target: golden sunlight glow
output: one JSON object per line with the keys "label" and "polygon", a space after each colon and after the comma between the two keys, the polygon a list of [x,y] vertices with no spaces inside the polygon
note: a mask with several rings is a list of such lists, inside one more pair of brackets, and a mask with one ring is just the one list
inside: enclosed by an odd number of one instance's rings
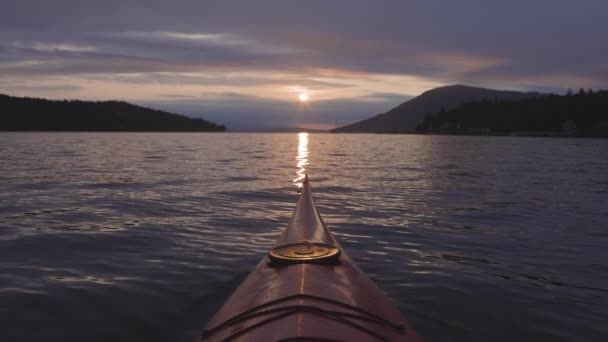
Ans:
{"label": "golden sunlight glow", "polygon": [[307,102],[309,99],[309,95],[306,93],[303,92],[298,95],[298,98],[301,103],[302,102]]}
{"label": "golden sunlight glow", "polygon": [[[412,96],[445,84],[428,79],[401,75],[339,73],[340,71],[323,71],[319,73],[305,74],[276,72],[266,73],[259,71],[231,71],[228,76],[229,82],[224,82],[225,75],[223,71],[213,70],[208,73],[194,72],[172,72],[124,74],[114,77],[108,74],[103,77],[86,79],[77,75],[53,75],[36,78],[36,87],[16,87],[22,80],[18,77],[6,76],[5,82],[0,82],[0,93],[10,93],[17,96],[49,97],[54,99],[75,98],[86,100],[106,100],[110,98],[120,100],[137,102],[144,100],[169,100],[164,94],[175,94],[176,86],[174,82],[157,81],[151,82],[145,81],[149,76],[153,79],[178,79],[182,78],[196,81],[179,83],[179,98],[191,98],[197,101],[234,101],[230,98],[236,94],[251,97],[260,97],[263,93],[264,99],[280,101],[291,99],[301,108],[309,106],[312,102],[342,99],[365,98],[376,93],[397,93]],[[17,68],[44,66],[44,61],[28,60],[9,65]],[[46,90],[64,84],[75,85],[69,89],[50,93]],[[326,86],[300,85],[296,82],[306,81],[332,84]],[[308,94],[308,100],[304,102],[299,101],[299,94]],[[261,79],[255,87],[240,85],[254,83]],[[10,64],[0,63],[0,69]],[[278,86],[287,82],[294,84]],[[15,88],[11,88],[11,84],[15,84]]]}
{"label": "golden sunlight glow", "polygon": [[306,174],[306,170],[305,166],[308,165],[308,133],[298,133],[298,151],[296,156],[297,164],[297,168],[298,168],[296,172],[297,176],[292,182],[299,187],[301,187]]}

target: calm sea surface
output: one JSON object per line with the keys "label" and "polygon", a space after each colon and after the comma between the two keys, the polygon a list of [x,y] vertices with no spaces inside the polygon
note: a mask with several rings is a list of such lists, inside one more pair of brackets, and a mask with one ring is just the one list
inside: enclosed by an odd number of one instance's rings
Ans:
{"label": "calm sea surface", "polygon": [[300,134],[218,134],[0,133],[0,341],[189,341],[271,247],[287,223],[297,199],[297,178],[309,171],[318,206],[330,228],[362,269],[394,300],[428,341],[608,341],[608,140],[540,138]]}

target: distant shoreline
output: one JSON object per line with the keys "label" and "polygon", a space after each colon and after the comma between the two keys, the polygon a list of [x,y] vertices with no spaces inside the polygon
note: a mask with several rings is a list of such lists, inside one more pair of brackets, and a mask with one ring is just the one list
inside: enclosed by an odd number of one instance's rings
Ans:
{"label": "distant shoreline", "polygon": [[97,130],[1,130],[0,128],[0,133],[229,133],[225,131],[194,131],[174,130],[176,131],[168,130],[135,130],[131,131],[119,130],[109,130],[105,131]]}
{"label": "distant shoreline", "polygon": [[574,135],[570,134],[559,134],[559,132],[552,134],[549,132],[528,133],[522,132],[515,132],[507,134],[503,133],[486,133],[482,134],[478,133],[469,133],[447,132],[400,132],[396,133],[374,132],[360,132],[338,133],[330,132],[333,134],[364,134],[387,135],[414,135],[445,136],[476,136],[499,137],[536,137],[541,138],[545,137],[550,138],[573,138],[596,139],[606,139],[608,136],[602,135],[582,135],[578,134]]}
{"label": "distant shoreline", "polygon": [[547,138],[580,138],[589,139],[587,138],[596,139],[604,139],[608,138],[608,136],[596,135],[598,136],[590,135],[578,135],[562,134],[540,133],[536,134],[530,133],[522,133],[500,134],[499,133],[493,134],[492,133],[486,134],[468,134],[452,132],[447,132],[445,133],[404,133],[402,134],[421,135],[437,135],[460,136],[477,136],[500,137],[524,137]]}
{"label": "distant shoreline", "polygon": [[193,118],[178,114],[135,105],[121,101],[104,101],[100,102],[73,100],[49,100],[36,98],[8,96],[0,94],[0,131],[11,132],[151,132],[224,132],[227,127],[199,118]]}
{"label": "distant shoreline", "polygon": [[452,132],[439,133],[439,132],[432,133],[412,132],[388,133],[357,132],[347,133],[337,133],[326,131],[314,131],[312,132],[304,130],[300,132],[285,132],[271,131],[267,132],[261,131],[42,131],[44,130],[36,131],[32,130],[22,131],[12,131],[0,130],[0,134],[5,133],[94,133],[130,133],[166,133],[170,134],[179,133],[190,134],[194,133],[232,134],[296,134],[300,133],[319,134],[352,135],[386,135],[390,136],[405,135],[434,136],[455,136],[498,137],[505,137],[516,138],[520,137],[531,138],[558,138],[581,139],[606,139],[608,136],[576,135],[544,134],[546,133],[532,134],[517,133],[507,134],[492,133],[484,134],[472,134]]}

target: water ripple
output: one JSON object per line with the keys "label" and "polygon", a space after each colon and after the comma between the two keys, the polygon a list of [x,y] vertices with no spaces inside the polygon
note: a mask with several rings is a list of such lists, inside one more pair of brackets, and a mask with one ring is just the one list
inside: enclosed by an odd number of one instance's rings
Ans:
{"label": "water ripple", "polygon": [[456,341],[506,341],[519,340],[602,341],[608,334],[604,318],[608,316],[608,245],[606,198],[608,191],[608,140],[381,135],[275,134],[224,134],[4,133],[0,135],[0,270],[0,340],[91,340],[189,341],[275,242],[288,221],[298,195],[295,187],[306,172],[311,176],[319,211],[349,254],[400,307],[427,340]]}

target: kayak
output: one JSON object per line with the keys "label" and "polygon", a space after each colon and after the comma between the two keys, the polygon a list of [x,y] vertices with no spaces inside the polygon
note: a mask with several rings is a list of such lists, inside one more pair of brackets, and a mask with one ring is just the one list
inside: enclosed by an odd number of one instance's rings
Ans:
{"label": "kayak", "polygon": [[398,309],[356,265],[332,235],[318,212],[313,199],[309,180],[306,174],[295,210],[284,232],[275,245],[206,325],[196,341],[420,341],[419,337]]}

